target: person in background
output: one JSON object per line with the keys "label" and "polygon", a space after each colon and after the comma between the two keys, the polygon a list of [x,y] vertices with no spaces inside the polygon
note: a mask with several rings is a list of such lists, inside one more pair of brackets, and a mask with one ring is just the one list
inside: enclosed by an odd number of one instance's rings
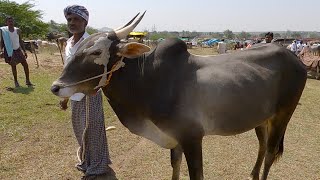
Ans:
{"label": "person in background", "polygon": [[223,54],[226,53],[227,49],[226,44],[224,41],[224,39],[221,39],[220,43],[219,41],[218,44],[217,49],[219,54]]}
{"label": "person in background", "polygon": [[297,51],[297,47],[296,40],[293,40],[292,45],[291,43],[290,49],[295,55]]}
{"label": "person in background", "polygon": [[303,41],[299,41],[297,44],[297,48],[296,55],[298,55],[303,49]]}
{"label": "person in background", "polygon": [[273,42],[273,33],[271,32],[267,32],[265,35],[265,43],[269,43]]}
{"label": "person in background", "polygon": [[29,68],[26,58],[27,60],[27,55],[24,44],[21,33],[22,34],[20,29],[16,27],[14,27],[14,21],[13,17],[9,16],[8,15],[5,19],[6,26],[0,28],[0,35],[1,39],[0,46],[0,53],[4,57],[6,64],[7,62],[10,66],[11,64],[12,74],[13,74],[15,87],[20,87],[20,85],[17,79],[17,69],[16,67],[20,62],[23,67],[25,72],[26,84],[28,87],[33,86],[33,85],[30,80],[29,75]]}
{"label": "person in background", "polygon": [[241,46],[239,41],[235,43],[237,44],[234,45],[234,50],[241,49]]}
{"label": "person in background", "polygon": [[[85,95],[81,93],[77,93],[71,96],[71,114],[73,129],[77,140],[80,147],[78,151],[78,155],[79,163],[76,165],[77,169],[84,173],[83,180],[113,180],[117,179],[114,172],[110,166],[111,162],[109,155],[104,119],[104,115],[101,90],[99,90],[96,95]],[[67,6],[64,10],[64,13],[69,30],[73,35],[67,42],[65,49],[66,60],[65,65],[67,65],[73,57],[79,46],[82,41],[90,35],[86,31],[86,27],[88,23],[89,13],[85,7],[78,5]],[[61,109],[66,110],[67,108],[68,99],[60,101]]]}

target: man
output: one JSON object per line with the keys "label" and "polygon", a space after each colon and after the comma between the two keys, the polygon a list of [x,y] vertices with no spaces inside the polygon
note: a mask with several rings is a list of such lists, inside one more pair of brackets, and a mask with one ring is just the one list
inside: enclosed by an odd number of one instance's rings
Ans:
{"label": "man", "polygon": [[226,53],[226,42],[225,44],[224,39],[223,39],[219,42],[218,43],[218,47],[217,45],[218,52],[219,54],[223,54]]}
{"label": "man", "polygon": [[293,40],[292,45],[291,43],[290,49],[295,55],[297,51],[297,47],[296,40]]}
{"label": "man", "polygon": [[[102,95],[100,90],[96,95],[86,96],[81,93],[77,93],[70,97],[71,101],[72,119],[73,128],[75,135],[80,147],[78,151],[78,158],[80,162],[76,165],[77,169],[84,173],[83,179],[116,179],[114,171],[109,166],[111,163],[107,144],[106,133],[104,122],[104,115],[102,103]],[[64,11],[69,31],[74,35],[67,41],[65,52],[66,60],[65,65],[68,63],[77,50],[82,41],[90,35],[85,30],[88,23],[89,13],[85,7],[77,5],[73,5],[65,8]],[[59,102],[62,110],[67,109],[67,105],[68,99]],[[88,109],[89,113],[87,114]]]}
{"label": "man", "polygon": [[297,48],[296,55],[299,55],[301,51],[302,51],[304,46],[303,45],[303,41],[299,41],[297,44]]}
{"label": "man", "polygon": [[273,40],[273,33],[271,32],[267,32],[265,35],[265,43],[271,43]]}
{"label": "man", "polygon": [[2,54],[5,59],[5,62],[11,65],[12,73],[13,74],[15,87],[20,87],[19,83],[17,79],[17,72],[16,65],[20,63],[21,63],[24,69],[26,80],[26,84],[28,87],[33,85],[30,80],[29,77],[29,69],[28,64],[26,60],[27,59],[27,55],[22,38],[20,29],[16,27],[14,27],[14,19],[10,16],[9,16],[4,19],[7,26],[5,26],[0,28],[0,35],[1,39],[0,46],[0,54]]}

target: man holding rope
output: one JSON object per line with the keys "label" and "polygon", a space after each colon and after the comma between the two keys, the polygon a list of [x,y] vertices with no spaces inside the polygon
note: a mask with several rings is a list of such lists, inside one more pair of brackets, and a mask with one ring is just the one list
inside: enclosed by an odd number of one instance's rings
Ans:
{"label": "man holding rope", "polygon": [[[77,93],[70,97],[71,101],[71,105],[72,115],[71,114],[73,128],[75,135],[80,147],[78,151],[78,156],[79,162],[76,166],[78,170],[82,171],[85,175],[81,178],[87,180],[100,179],[113,180],[117,179],[115,173],[109,165],[111,164],[106,136],[106,132],[104,122],[104,114],[102,102],[102,94],[100,90],[96,95],[88,96],[81,93]],[[69,30],[73,35],[67,42],[65,50],[65,66],[69,62],[83,40],[90,35],[85,30],[88,23],[89,13],[85,7],[76,5],[65,7],[64,12]],[[66,110],[67,108],[68,99],[60,101],[60,105],[61,109]]]}

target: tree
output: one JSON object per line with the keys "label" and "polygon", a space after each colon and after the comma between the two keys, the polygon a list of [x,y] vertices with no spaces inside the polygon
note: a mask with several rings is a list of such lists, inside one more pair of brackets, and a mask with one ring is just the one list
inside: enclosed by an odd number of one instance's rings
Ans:
{"label": "tree", "polygon": [[285,38],[290,38],[292,33],[290,30],[287,30],[284,35]]}
{"label": "tree", "polygon": [[297,32],[293,32],[291,35],[291,37],[295,38],[296,39],[301,39],[302,35],[301,37],[301,33]]}
{"label": "tree", "polygon": [[222,39],[223,37],[223,33],[215,32],[214,33],[210,33],[210,35],[214,38],[218,39]]}
{"label": "tree", "polygon": [[89,34],[93,34],[98,32],[98,30],[90,26],[87,26],[86,30],[88,33]]}
{"label": "tree", "polygon": [[234,35],[232,31],[228,29],[223,32],[225,38],[228,39],[233,39],[234,37]]}
{"label": "tree", "polygon": [[274,33],[274,38],[281,38],[281,37],[280,33]]}
{"label": "tree", "polygon": [[316,32],[311,32],[309,35],[310,38],[320,38],[320,34]]}
{"label": "tree", "polygon": [[21,4],[7,0],[0,0],[0,26],[4,26],[5,24],[5,17],[7,16],[11,16],[14,18],[15,22],[15,26],[21,28],[23,37],[31,38],[44,37],[47,32],[48,32],[48,24],[45,23],[41,21],[42,16],[42,12],[39,10],[31,10],[36,6],[29,1]]}
{"label": "tree", "polygon": [[251,37],[251,34],[244,31],[242,31],[242,32],[238,34],[239,39],[243,39],[243,40],[247,39]]}

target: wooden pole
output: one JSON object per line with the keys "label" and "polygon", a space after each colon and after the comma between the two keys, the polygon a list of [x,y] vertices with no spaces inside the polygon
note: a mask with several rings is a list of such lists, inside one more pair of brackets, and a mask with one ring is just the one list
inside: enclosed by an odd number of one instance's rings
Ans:
{"label": "wooden pole", "polygon": [[37,68],[39,68],[39,64],[36,53],[35,48],[33,44],[33,41],[30,41],[31,50],[35,56]]}
{"label": "wooden pole", "polygon": [[60,54],[62,61],[63,66],[64,64],[64,62],[61,50],[58,39],[56,39],[56,41]]}

